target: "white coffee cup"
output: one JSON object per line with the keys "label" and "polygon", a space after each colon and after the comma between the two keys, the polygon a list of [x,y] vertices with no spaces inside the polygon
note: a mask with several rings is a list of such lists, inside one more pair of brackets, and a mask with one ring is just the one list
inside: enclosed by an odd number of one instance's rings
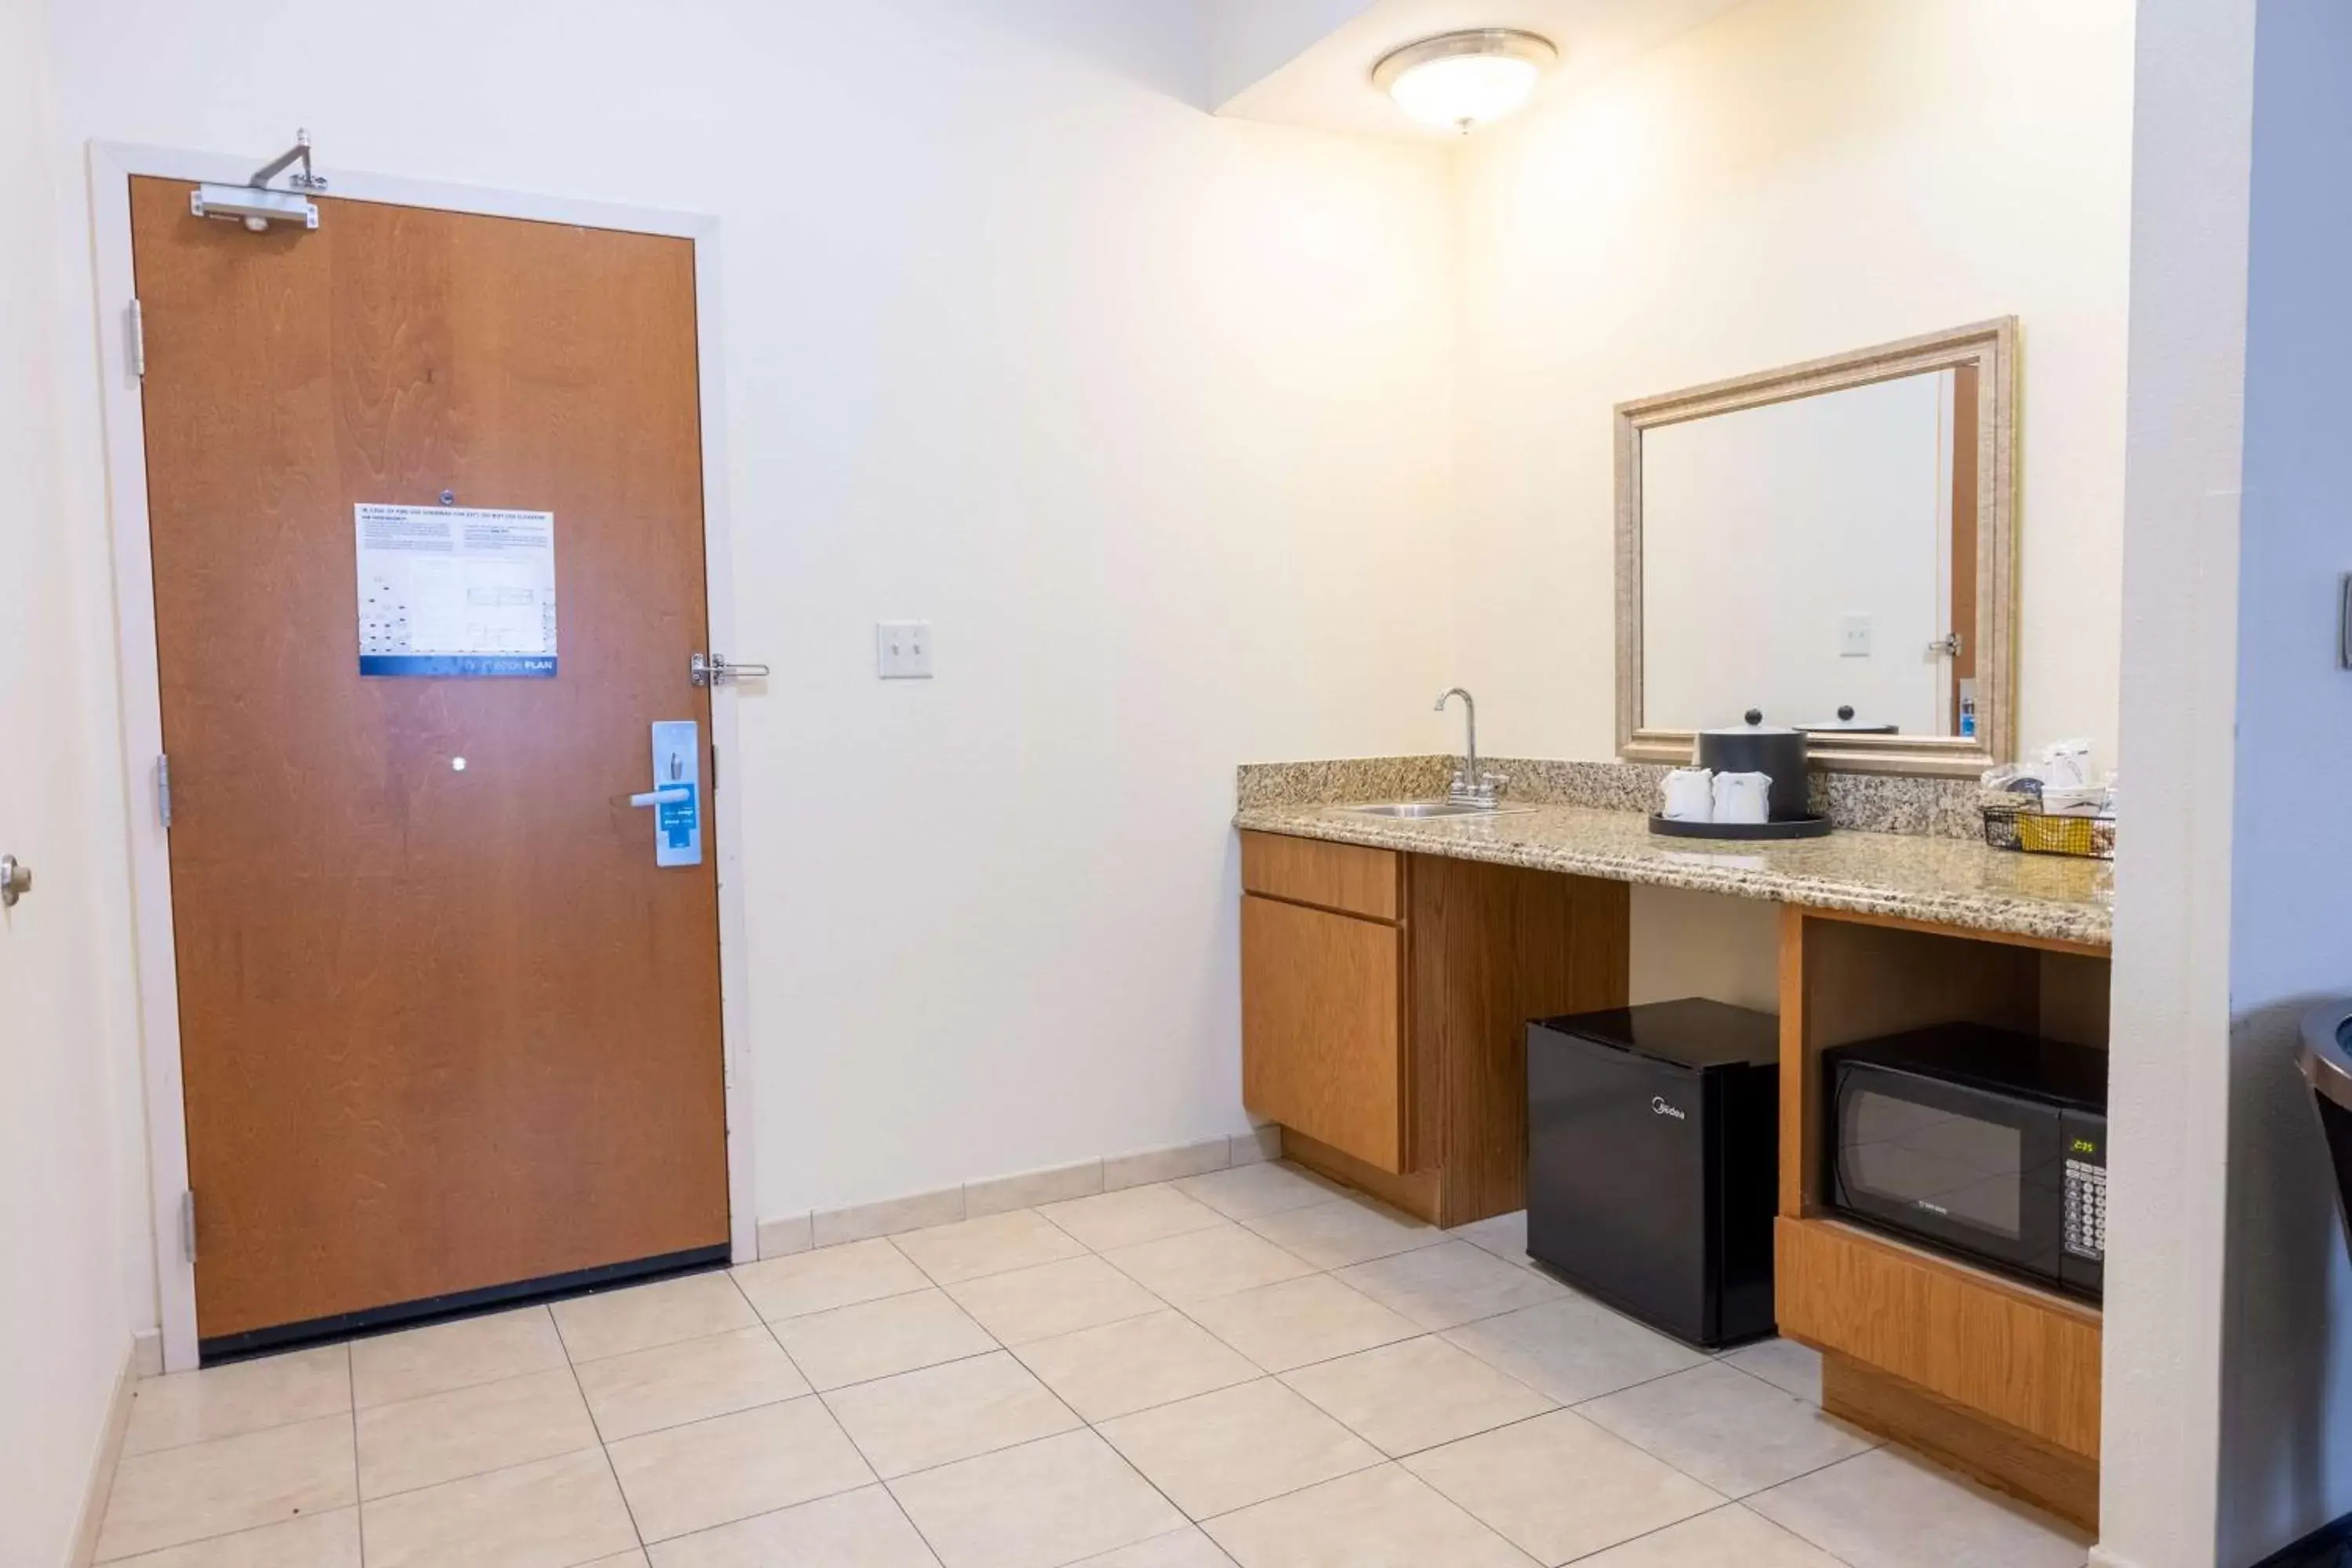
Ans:
{"label": "white coffee cup", "polygon": [[1712,790],[1713,820],[1717,823],[1744,824],[1763,824],[1769,820],[1770,775],[1761,773],[1717,773],[1714,777]]}
{"label": "white coffee cup", "polygon": [[1664,781],[1664,816],[1670,820],[1709,822],[1714,821],[1713,787],[1714,775],[1711,770],[1697,768],[1670,770]]}

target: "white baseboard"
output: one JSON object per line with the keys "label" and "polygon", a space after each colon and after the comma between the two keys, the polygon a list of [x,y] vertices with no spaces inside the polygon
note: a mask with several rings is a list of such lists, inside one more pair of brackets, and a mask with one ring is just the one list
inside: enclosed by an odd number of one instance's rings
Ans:
{"label": "white baseboard", "polygon": [[150,1330],[133,1335],[131,1355],[132,1374],[136,1379],[158,1376],[163,1373],[163,1336],[160,1330]]}
{"label": "white baseboard", "polygon": [[140,1338],[152,1338],[157,1360],[160,1363],[160,1334],[152,1334],[132,1340],[112,1391],[107,1420],[87,1483],[69,1568],[89,1568],[93,1562],[130,1417],[134,1383],[142,1376]]}
{"label": "white baseboard", "polygon": [[2139,1568],[2139,1564],[2095,1544],[2090,1551],[2088,1561],[2089,1568]]}
{"label": "white baseboard", "polygon": [[1280,1158],[1280,1129],[1269,1126],[1228,1137],[1113,1155],[1048,1169],[978,1179],[959,1185],[827,1211],[793,1213],[759,1222],[760,1257],[767,1258],[978,1217],[1019,1208]]}

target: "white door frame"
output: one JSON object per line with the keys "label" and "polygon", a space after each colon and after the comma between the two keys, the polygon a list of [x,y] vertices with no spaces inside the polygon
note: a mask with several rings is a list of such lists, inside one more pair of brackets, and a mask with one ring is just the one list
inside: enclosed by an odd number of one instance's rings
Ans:
{"label": "white door frame", "polygon": [[[198,1364],[194,1273],[183,1247],[180,1215],[188,1167],[168,839],[156,809],[155,762],[163,750],[141,382],[134,367],[129,324],[134,281],[129,181],[137,175],[243,184],[266,152],[237,156],[94,141],[89,153],[117,630],[134,938],[159,1309],[165,1370],[188,1370]],[[735,637],[720,322],[719,226],[716,217],[411,180],[331,168],[332,197],[682,237],[694,245],[708,616],[712,649],[740,655]],[[751,1081],[745,1006],[749,972],[741,883],[741,812],[733,784],[710,795],[716,835],[730,1246],[737,1263],[757,1258]],[[738,695],[726,685],[712,689],[712,744],[737,760]]]}

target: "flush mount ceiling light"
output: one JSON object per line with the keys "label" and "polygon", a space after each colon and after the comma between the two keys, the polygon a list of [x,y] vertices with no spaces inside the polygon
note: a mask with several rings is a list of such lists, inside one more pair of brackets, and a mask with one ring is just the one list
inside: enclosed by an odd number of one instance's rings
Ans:
{"label": "flush mount ceiling light", "polygon": [[1542,70],[1559,58],[1556,46],[1538,35],[1516,29],[1490,28],[1453,32],[1407,45],[1381,59],[1372,71],[1373,85],[1387,92],[1409,116],[1428,125],[1465,132],[1514,111],[1526,101]]}

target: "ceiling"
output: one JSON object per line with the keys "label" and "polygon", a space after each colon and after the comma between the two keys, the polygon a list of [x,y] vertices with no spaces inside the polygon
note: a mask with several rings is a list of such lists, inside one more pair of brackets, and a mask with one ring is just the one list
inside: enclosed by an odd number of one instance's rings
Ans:
{"label": "ceiling", "polygon": [[[1402,139],[1452,140],[1456,133],[1422,126],[1407,118],[1369,81],[1373,64],[1397,47],[1436,34],[1470,27],[1516,27],[1540,34],[1560,47],[1563,57],[1538,86],[1535,102],[1573,88],[1731,8],[1741,0],[1373,0],[1368,4],[1321,0],[1313,5],[1290,5],[1303,26],[1287,38],[1255,40],[1262,66],[1246,64],[1222,83],[1218,114]],[[1279,12],[1279,0],[1244,0]],[[1299,53],[1290,51],[1303,38],[1312,38]]]}

